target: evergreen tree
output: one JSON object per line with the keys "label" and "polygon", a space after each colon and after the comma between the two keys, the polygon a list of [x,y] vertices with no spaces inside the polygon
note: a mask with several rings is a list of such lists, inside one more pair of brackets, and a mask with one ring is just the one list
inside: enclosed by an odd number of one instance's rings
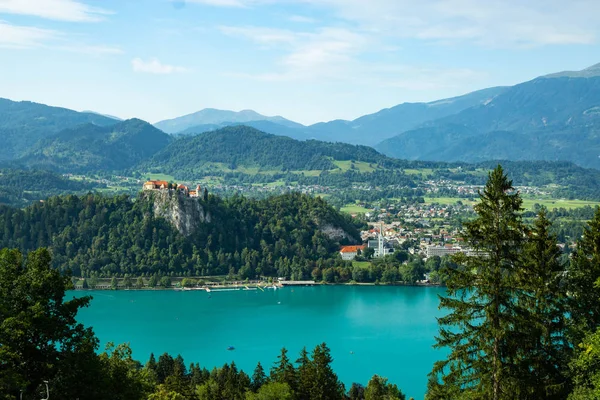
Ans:
{"label": "evergreen tree", "polygon": [[175,366],[175,362],[172,356],[167,353],[163,353],[159,358],[156,367],[156,371],[158,383],[164,383],[169,376],[173,375]]}
{"label": "evergreen tree", "polygon": [[381,377],[377,375],[374,375],[369,382],[364,392],[364,400],[405,400],[405,396],[398,388],[395,384],[388,383],[388,379]]}
{"label": "evergreen tree", "polygon": [[[488,175],[488,180],[480,196],[481,201],[474,208],[477,214],[475,219],[464,224],[464,240],[474,249],[472,254],[459,254],[454,259],[461,267],[448,271],[447,296],[440,299],[440,308],[450,310],[447,315],[438,319],[440,330],[436,345],[437,348],[449,347],[450,351],[447,359],[436,363],[432,372],[434,379],[431,385],[443,387],[432,388],[433,393],[441,391],[456,398],[481,398],[499,400],[510,393],[512,384],[508,371],[516,351],[509,331],[518,330],[525,321],[519,320],[520,311],[515,303],[519,263],[525,232],[520,213],[522,200],[503,171],[499,166]],[[436,380],[439,375],[443,381]]]}
{"label": "evergreen tree", "polygon": [[312,355],[311,372],[314,373],[314,379],[312,383],[312,387],[310,393],[310,399],[321,400],[340,400],[344,398],[344,387],[333,370],[331,366],[333,359],[330,354],[330,351],[324,342],[320,345],[317,345],[313,351]]}
{"label": "evergreen tree", "polygon": [[521,352],[518,365],[509,370],[518,382],[519,392],[519,399],[564,399],[569,391],[568,381],[566,374],[570,348],[567,336],[567,321],[566,304],[567,296],[562,280],[564,268],[560,261],[561,253],[555,236],[550,233],[551,224],[546,215],[546,210],[542,208],[539,213],[529,234],[523,253],[523,267],[518,285],[522,289],[518,301],[524,313],[523,317],[527,322],[514,331],[515,339],[520,345]]}
{"label": "evergreen tree", "polygon": [[262,366],[260,362],[259,361],[254,371],[252,377],[251,389],[253,392],[257,392],[266,382],[266,375]]}
{"label": "evergreen tree", "polygon": [[148,370],[156,371],[157,365],[156,359],[155,358],[154,353],[151,353],[148,361],[145,366]]}
{"label": "evergreen tree", "polygon": [[275,382],[288,384],[294,392],[296,388],[296,372],[294,368],[287,355],[288,351],[283,347],[280,354],[278,357],[278,362],[271,368],[270,375],[270,381]]}
{"label": "evergreen tree", "polygon": [[316,377],[314,365],[308,354],[308,353],[305,347],[300,351],[300,357],[296,360],[297,368],[297,390],[296,394],[299,399],[310,399],[312,388],[316,380]]}
{"label": "evergreen tree", "polygon": [[586,333],[595,331],[600,324],[600,287],[594,284],[600,277],[600,208],[599,208],[585,230],[583,235],[577,243],[577,248],[573,255],[570,267],[568,271],[568,288],[570,293],[569,302],[569,312],[575,324],[573,333],[575,343],[579,343]]}
{"label": "evergreen tree", "polygon": [[111,282],[111,289],[116,290],[118,289],[118,282],[116,278],[114,277],[112,277]]}

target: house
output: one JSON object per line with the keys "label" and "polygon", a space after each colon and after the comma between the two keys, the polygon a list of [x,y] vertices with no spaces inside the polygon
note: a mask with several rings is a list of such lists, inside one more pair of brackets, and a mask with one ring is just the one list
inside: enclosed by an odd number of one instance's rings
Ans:
{"label": "house", "polygon": [[349,261],[353,260],[357,256],[359,251],[363,251],[364,250],[366,246],[362,245],[356,245],[352,246],[342,246],[340,250],[340,253],[343,260],[347,260]]}
{"label": "house", "polygon": [[143,190],[153,190],[168,189],[170,184],[166,181],[157,180],[153,180],[151,181],[147,181],[143,186]]}

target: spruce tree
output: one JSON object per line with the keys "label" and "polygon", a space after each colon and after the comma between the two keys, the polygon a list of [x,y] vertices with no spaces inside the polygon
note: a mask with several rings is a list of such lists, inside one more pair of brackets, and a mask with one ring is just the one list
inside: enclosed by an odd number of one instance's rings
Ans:
{"label": "spruce tree", "polygon": [[566,374],[570,352],[570,347],[567,336],[566,291],[563,284],[564,266],[560,263],[561,252],[555,236],[550,233],[551,224],[546,215],[546,210],[542,208],[538,214],[524,247],[522,263],[523,267],[520,274],[518,285],[521,289],[518,303],[523,311],[523,318],[528,322],[512,333],[520,346],[520,353],[518,365],[509,370],[519,383],[519,399],[564,399],[570,389]]}
{"label": "spruce tree", "polygon": [[312,358],[311,368],[314,375],[314,378],[310,392],[310,400],[340,400],[344,398],[344,387],[333,370],[331,366],[333,359],[330,354],[330,351],[324,342],[320,345],[317,345],[313,351]]}
{"label": "spruce tree", "polygon": [[295,391],[297,386],[296,383],[296,372],[294,368],[287,355],[287,349],[282,348],[281,353],[278,357],[277,363],[271,368],[270,375],[270,380],[274,382],[283,383],[288,384],[291,389]]}
{"label": "spruce tree", "polygon": [[302,399],[309,399],[311,393],[312,387],[316,379],[314,366],[312,360],[311,360],[305,347],[300,351],[300,357],[296,360],[297,368],[297,390],[296,394],[297,398]]}
{"label": "spruce tree", "polygon": [[508,373],[516,351],[510,331],[520,325],[518,307],[515,303],[519,263],[525,230],[521,217],[522,200],[500,165],[489,174],[484,190],[480,192],[480,202],[474,207],[477,217],[464,225],[463,238],[472,249],[469,254],[457,254],[454,260],[460,267],[446,271],[448,275],[447,286],[447,296],[440,299],[440,308],[450,311],[447,315],[438,319],[440,330],[436,345],[437,348],[449,348],[448,358],[435,364],[428,389],[439,398],[476,398],[498,400],[510,396],[513,384]]}
{"label": "spruce tree", "polygon": [[252,377],[251,389],[253,392],[257,392],[266,382],[266,376],[263,368],[260,362],[259,361],[254,371]]}
{"label": "spruce tree", "polygon": [[583,236],[578,240],[576,250],[573,254],[570,267],[568,271],[569,311],[574,323],[573,337],[574,343],[580,343],[587,332],[595,331],[600,324],[600,287],[594,283],[600,278],[600,207],[586,227]]}

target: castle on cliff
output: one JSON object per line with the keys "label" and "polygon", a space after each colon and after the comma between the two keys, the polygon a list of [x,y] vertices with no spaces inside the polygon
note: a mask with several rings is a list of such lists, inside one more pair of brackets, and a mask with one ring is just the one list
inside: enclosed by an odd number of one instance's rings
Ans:
{"label": "castle on cliff", "polygon": [[162,190],[175,191],[180,194],[189,197],[196,198],[202,196],[202,189],[200,185],[197,185],[195,190],[190,190],[189,187],[182,184],[173,184],[166,181],[158,180],[150,180],[143,184],[143,191]]}

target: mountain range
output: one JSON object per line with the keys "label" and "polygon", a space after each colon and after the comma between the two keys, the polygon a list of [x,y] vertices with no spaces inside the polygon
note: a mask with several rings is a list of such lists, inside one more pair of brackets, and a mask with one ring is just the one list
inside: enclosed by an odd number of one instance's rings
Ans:
{"label": "mountain range", "polygon": [[[92,112],[81,112],[29,102],[16,102],[0,98],[0,136],[4,139],[0,154],[0,163],[12,162],[61,170],[85,170],[98,167],[117,169],[129,168],[152,159],[163,163],[160,153],[169,146],[180,146],[178,152],[195,160],[202,147],[223,157],[222,163],[236,165],[235,157],[222,151],[219,146],[235,148],[247,155],[249,150],[236,147],[236,135],[250,135],[244,142],[255,155],[255,163],[260,164],[260,154],[267,150],[251,143],[252,139],[261,142],[255,131],[239,126],[244,125],[269,133],[308,142],[312,140],[368,145],[391,157],[414,160],[455,161],[475,162],[487,160],[558,160],[571,161],[582,166],[600,168],[600,63],[580,71],[568,71],[547,75],[510,87],[493,87],[453,98],[426,103],[405,103],[349,121],[338,120],[305,126],[279,116],[267,117],[248,109],[240,112],[211,109],[156,123],[155,128],[140,120],[123,121]],[[197,141],[185,138],[224,128],[240,128],[227,130],[227,135],[218,136],[225,141],[219,145],[211,135]],[[294,169],[294,163],[282,155],[282,164],[278,167]],[[321,156],[318,161],[305,159],[301,163],[318,165],[326,163]],[[282,141],[291,153],[302,145]],[[352,147],[356,151],[363,151],[361,147]],[[288,152],[287,158],[296,158]]]}
{"label": "mountain range", "polygon": [[543,77],[511,87],[487,103],[466,109],[458,113],[422,124],[419,128],[406,131],[375,146],[380,151],[392,157],[408,159],[474,162],[493,159],[526,160],[569,160],[586,167],[600,168],[600,75],[587,78],[576,78],[560,75],[553,78]]}

